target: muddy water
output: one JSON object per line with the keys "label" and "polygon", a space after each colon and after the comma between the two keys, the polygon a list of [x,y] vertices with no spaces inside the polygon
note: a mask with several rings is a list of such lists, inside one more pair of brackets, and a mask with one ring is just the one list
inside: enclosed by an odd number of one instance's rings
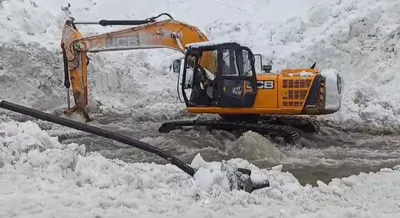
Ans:
{"label": "muddy water", "polygon": [[[307,134],[302,141],[302,147],[293,147],[283,146],[272,142],[256,133],[248,132],[238,138],[234,135],[224,131],[216,131],[208,132],[203,130],[193,131],[175,131],[168,134],[158,132],[158,128],[162,123],[138,122],[128,118],[111,120],[99,118],[92,125],[112,130],[143,141],[165,150],[177,156],[189,164],[196,154],[200,153],[206,161],[219,161],[234,158],[243,158],[260,167],[266,168],[282,164],[283,170],[294,174],[302,184],[315,184],[319,180],[327,183],[333,178],[339,178],[363,172],[376,171],[384,167],[392,167],[400,163],[400,140],[395,136],[373,136],[361,133],[347,133],[323,126],[320,134],[311,136]],[[96,151],[109,158],[117,158],[129,162],[154,162],[164,164],[168,162],[156,156],[125,145],[121,143],[115,142],[99,137],[78,132],[65,134],[65,131],[54,131],[53,135],[58,135],[63,143],[76,142],[85,144],[88,151]]]}

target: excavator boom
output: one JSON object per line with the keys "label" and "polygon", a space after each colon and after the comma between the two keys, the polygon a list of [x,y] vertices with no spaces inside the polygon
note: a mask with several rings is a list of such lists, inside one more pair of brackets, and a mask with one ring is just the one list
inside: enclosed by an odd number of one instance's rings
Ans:
{"label": "excavator boom", "polygon": [[[155,20],[158,16],[144,20],[132,21],[114,21],[102,20],[97,23],[104,26],[111,25],[139,25],[132,28],[125,29],[87,37],[83,37],[77,28],[73,20],[70,19],[65,22],[62,34],[62,39],[61,46],[64,56],[66,87],[69,88],[69,82],[66,81],[71,79],[73,95],[75,103],[73,108],[68,107],[67,114],[71,113],[78,110],[84,114],[87,120],[90,120],[87,114],[88,96],[88,81],[87,68],[88,60],[87,53],[93,53],[109,51],[143,49],[166,48],[184,53],[186,45],[190,43],[203,42],[208,41],[207,37],[196,27],[173,19],[170,15],[163,13],[172,19],[160,21]],[[213,74],[216,72],[216,59],[211,52],[203,55],[200,66]]]}

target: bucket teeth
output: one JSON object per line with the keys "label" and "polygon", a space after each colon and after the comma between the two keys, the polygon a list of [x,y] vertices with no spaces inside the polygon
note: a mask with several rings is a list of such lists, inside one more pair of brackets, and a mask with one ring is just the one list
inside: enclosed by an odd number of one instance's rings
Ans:
{"label": "bucket teeth", "polygon": [[64,114],[68,116],[69,116],[73,113],[76,112],[80,112],[78,113],[82,114],[86,121],[87,122],[89,122],[93,120],[93,118],[92,120],[88,114],[87,110],[85,108],[79,107],[75,105],[75,106],[72,107],[72,108],[64,110]]}

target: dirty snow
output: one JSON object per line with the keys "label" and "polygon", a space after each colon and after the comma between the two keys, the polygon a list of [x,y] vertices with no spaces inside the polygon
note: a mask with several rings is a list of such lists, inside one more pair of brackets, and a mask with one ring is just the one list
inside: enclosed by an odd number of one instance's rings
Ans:
{"label": "dirty snow", "polygon": [[201,169],[195,177],[191,178],[175,166],[137,163],[127,163],[117,160],[109,160],[96,153],[86,153],[84,145],[70,144],[66,145],[58,143],[56,138],[51,137],[36,124],[30,121],[22,123],[12,121],[0,123],[0,161],[0,217],[133,217],[257,217],[261,216],[276,217],[398,217],[400,213],[399,205],[400,181],[400,165],[392,169],[387,168],[375,173],[364,173],[341,179],[335,179],[327,185],[318,181],[318,187],[303,186],[289,173],[281,172],[281,166],[277,166],[270,170],[261,170],[241,159],[232,160],[228,162],[253,169],[252,179],[257,180],[268,178],[272,186],[249,194],[241,191],[228,191],[221,174],[217,170],[209,171],[218,167],[220,163],[207,163],[198,155],[191,164]]}

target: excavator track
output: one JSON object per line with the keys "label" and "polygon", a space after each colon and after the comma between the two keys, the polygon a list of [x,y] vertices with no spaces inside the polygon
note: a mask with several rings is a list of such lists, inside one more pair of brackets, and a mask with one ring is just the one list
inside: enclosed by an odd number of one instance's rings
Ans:
{"label": "excavator track", "polygon": [[242,115],[234,116],[230,115],[228,116],[221,116],[222,120],[231,121],[244,121],[249,123],[268,124],[274,124],[279,125],[290,126],[299,130],[306,133],[318,133],[320,128],[319,124],[315,118],[310,117],[306,116],[286,115]]}
{"label": "excavator track", "polygon": [[284,115],[262,115],[260,120],[261,122],[265,122],[271,124],[287,125],[308,133],[318,133],[320,129],[320,126],[318,122],[315,118],[302,116]]}
{"label": "excavator track", "polygon": [[263,135],[269,135],[274,138],[277,137],[282,137],[287,144],[291,144],[296,145],[300,141],[301,137],[295,128],[288,126],[274,124],[260,123],[262,124],[243,122],[234,121],[214,120],[178,120],[176,121],[170,121],[163,123],[159,129],[159,132],[166,133],[175,130],[181,129],[186,126],[203,126],[209,129],[216,129],[229,131],[238,130],[246,131],[250,130],[259,133]]}

